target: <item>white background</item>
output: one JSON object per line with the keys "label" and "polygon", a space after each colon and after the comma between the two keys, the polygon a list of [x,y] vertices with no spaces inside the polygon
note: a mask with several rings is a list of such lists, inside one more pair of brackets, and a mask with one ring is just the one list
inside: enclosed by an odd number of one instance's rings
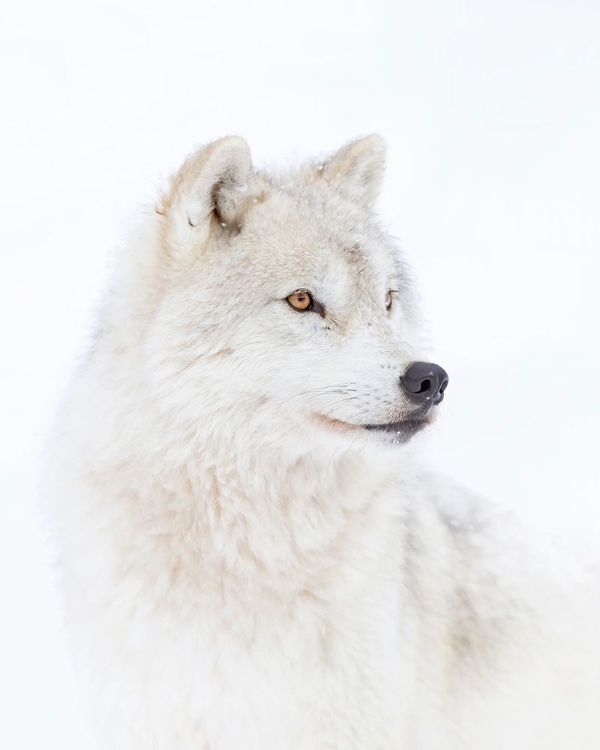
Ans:
{"label": "white background", "polygon": [[101,292],[108,255],[123,236],[127,219],[194,145],[234,132],[246,137],[260,166],[330,151],[356,135],[379,131],[389,142],[389,168],[380,210],[417,271],[440,362],[452,376],[442,421],[429,443],[432,457],[449,473],[516,510],[524,521],[578,540],[600,541],[599,470],[600,387],[598,286],[600,269],[600,3],[575,0],[550,2],[465,0],[304,2],[182,1],[4,2],[0,19],[0,154],[0,498],[0,746],[8,749],[90,747],[76,701],[44,544],[33,513],[37,458],[57,395],[84,340],[92,304]]}

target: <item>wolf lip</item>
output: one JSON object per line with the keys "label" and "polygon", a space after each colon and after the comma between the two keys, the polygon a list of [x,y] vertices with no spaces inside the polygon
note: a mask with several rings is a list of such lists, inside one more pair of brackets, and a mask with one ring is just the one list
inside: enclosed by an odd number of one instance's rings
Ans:
{"label": "wolf lip", "polygon": [[371,431],[386,433],[393,436],[408,438],[417,433],[429,424],[428,420],[420,419],[410,419],[397,422],[393,422],[380,424],[370,424],[364,425],[364,428]]}

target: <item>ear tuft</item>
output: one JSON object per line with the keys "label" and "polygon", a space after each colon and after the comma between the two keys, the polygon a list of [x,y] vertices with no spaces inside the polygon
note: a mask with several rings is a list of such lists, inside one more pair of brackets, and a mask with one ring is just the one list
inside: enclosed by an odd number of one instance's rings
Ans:
{"label": "ear tuft", "polygon": [[385,168],[386,145],[384,139],[376,133],[349,143],[324,162],[317,166],[317,176],[321,176],[330,186],[346,196],[358,202],[370,205],[374,202],[380,191]]}
{"label": "ear tuft", "polygon": [[166,241],[175,251],[201,247],[208,239],[215,217],[219,224],[226,226],[234,222],[240,224],[240,216],[247,196],[252,175],[252,165],[249,147],[243,137],[229,136],[203,147],[187,158],[172,180],[168,194],[161,202],[160,213],[166,217]]}

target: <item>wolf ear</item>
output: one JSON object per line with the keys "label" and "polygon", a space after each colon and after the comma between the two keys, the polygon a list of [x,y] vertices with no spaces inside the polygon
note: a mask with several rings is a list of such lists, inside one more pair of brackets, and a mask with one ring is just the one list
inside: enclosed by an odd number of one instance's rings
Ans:
{"label": "wolf ear", "polygon": [[171,250],[184,251],[201,247],[215,228],[238,224],[248,192],[252,169],[250,150],[245,140],[236,136],[230,136],[211,143],[189,156],[171,180],[170,189],[156,210],[165,217],[165,238]]}
{"label": "wolf ear", "polygon": [[352,142],[343,147],[323,163],[318,165],[317,172],[330,186],[350,198],[362,203],[372,204],[380,192],[385,166],[386,147],[383,138],[377,134],[373,134]]}

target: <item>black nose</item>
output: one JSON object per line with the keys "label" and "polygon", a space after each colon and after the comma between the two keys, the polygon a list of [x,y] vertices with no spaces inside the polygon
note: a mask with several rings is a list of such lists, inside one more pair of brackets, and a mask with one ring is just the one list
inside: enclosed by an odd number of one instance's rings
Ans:
{"label": "black nose", "polygon": [[424,404],[429,404],[434,405],[440,403],[444,397],[444,393],[449,381],[448,375],[442,367],[432,363],[417,362],[409,366],[405,373],[400,379],[403,387],[410,394],[412,398]]}

